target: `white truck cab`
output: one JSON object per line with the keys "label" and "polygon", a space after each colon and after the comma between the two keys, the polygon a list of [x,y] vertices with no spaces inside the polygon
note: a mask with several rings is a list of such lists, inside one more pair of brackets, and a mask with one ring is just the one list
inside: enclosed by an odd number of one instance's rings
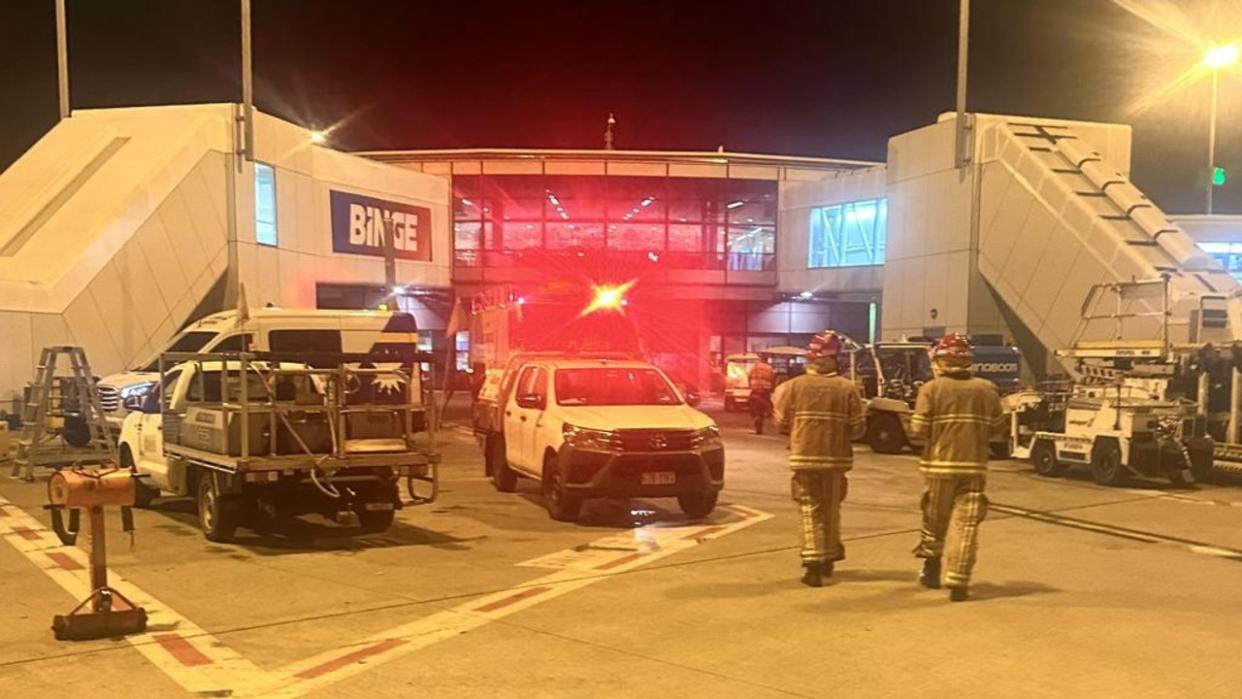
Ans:
{"label": "white truck cab", "polygon": [[[411,354],[417,352],[418,335],[416,323],[412,315],[399,312],[262,308],[246,311],[230,310],[209,315],[191,324],[171,339],[162,352],[237,352],[242,350],[283,352],[368,353],[388,348]],[[152,359],[127,371],[103,377],[98,383],[101,403],[106,418],[113,430],[119,430],[127,414],[138,405],[136,401],[158,382],[158,353]],[[411,377],[417,382],[419,372],[412,372]]]}
{"label": "white truck cab", "polygon": [[584,499],[599,497],[676,497],[685,514],[700,519],[713,511],[724,480],[724,451],[718,428],[711,418],[691,406],[662,371],[647,362],[567,358],[540,358],[511,367],[501,382],[497,405],[499,413],[488,432],[481,434],[488,474],[501,492],[512,492],[519,476],[540,481],[549,515],[558,520],[575,520]]}

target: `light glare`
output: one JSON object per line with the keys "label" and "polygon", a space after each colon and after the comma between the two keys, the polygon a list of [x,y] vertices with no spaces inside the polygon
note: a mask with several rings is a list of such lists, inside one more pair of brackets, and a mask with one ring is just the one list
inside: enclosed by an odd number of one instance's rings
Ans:
{"label": "light glare", "polygon": [[1206,52],[1203,61],[1206,66],[1214,70],[1226,67],[1234,64],[1238,62],[1240,55],[1240,50],[1237,44],[1230,44],[1216,47],[1215,47]]}

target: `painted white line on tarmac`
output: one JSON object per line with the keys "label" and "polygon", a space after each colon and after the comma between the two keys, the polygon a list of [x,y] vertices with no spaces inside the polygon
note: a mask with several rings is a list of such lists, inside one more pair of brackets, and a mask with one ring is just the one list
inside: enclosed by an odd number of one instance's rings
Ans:
{"label": "painted white line on tarmac", "polygon": [[[164,603],[110,569],[108,583],[149,615],[147,633],[126,636],[126,640],[151,662],[184,688],[193,693],[226,695],[247,688],[249,683],[261,675],[258,668]],[[0,536],[67,592],[74,602],[65,604],[65,613],[91,593],[88,555],[76,546],[64,546],[50,529],[4,498],[0,498]],[[81,539],[89,541],[89,526],[84,524]]]}
{"label": "painted white line on tarmac", "polygon": [[[651,524],[518,564],[523,567],[554,569],[551,573],[506,590],[488,594],[428,616],[271,671],[261,669],[151,595],[116,573],[109,572],[109,583],[149,614],[148,632],[129,636],[125,639],[158,668],[190,692],[210,696],[293,698],[340,681],[356,674],[550,600],[770,519],[774,515],[744,506],[721,505],[738,518],[730,522],[683,525]],[[53,532],[9,501],[0,496],[0,535],[78,601],[89,594],[89,558],[76,546],[63,546]]]}
{"label": "painted white line on tarmac", "polygon": [[472,631],[494,621],[602,581],[614,575],[634,569],[738,531],[771,518],[771,514],[747,508],[730,508],[740,519],[728,523],[672,526],[654,524],[602,538],[593,542],[518,564],[525,567],[555,568],[554,572],[512,588],[475,599],[396,628],[293,664],[280,671],[281,678],[271,685],[257,688],[256,696],[292,698],[337,682],[378,665],[390,662],[435,643]]}

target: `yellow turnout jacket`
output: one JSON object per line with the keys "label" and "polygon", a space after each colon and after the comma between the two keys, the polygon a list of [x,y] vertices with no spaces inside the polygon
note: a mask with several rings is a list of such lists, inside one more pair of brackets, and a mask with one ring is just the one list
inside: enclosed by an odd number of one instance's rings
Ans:
{"label": "yellow turnout jacket", "polygon": [[774,399],[774,413],[778,423],[791,427],[789,462],[791,470],[818,469],[848,470],[852,465],[852,440],[861,437],[865,431],[865,420],[859,390],[853,382],[834,373],[821,375],[808,366],[807,373],[783,383],[777,387]]}
{"label": "yellow turnout jacket", "polygon": [[985,379],[973,377],[967,372],[942,375],[923,385],[918,394],[911,424],[913,435],[927,439],[919,465],[925,474],[946,475],[986,472],[989,440],[992,436],[1002,434],[1005,424],[997,387]]}

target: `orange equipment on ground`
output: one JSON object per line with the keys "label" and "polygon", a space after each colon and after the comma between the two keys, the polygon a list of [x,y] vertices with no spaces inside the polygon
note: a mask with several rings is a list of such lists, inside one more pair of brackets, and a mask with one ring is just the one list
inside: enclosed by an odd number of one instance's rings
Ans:
{"label": "orange equipment on ground", "polygon": [[[66,546],[75,544],[79,528],[79,512],[85,508],[89,514],[91,531],[90,576],[92,593],[67,615],[55,615],[52,629],[57,640],[83,640],[112,637],[145,632],[147,619],[146,611],[109,586],[107,579],[104,507],[120,507],[124,531],[133,532],[132,509],[135,499],[135,472],[128,468],[60,469],[50,477],[48,484],[53,530]],[[69,509],[69,525],[67,529],[61,514],[64,509]],[[90,611],[82,611],[89,603]]]}

